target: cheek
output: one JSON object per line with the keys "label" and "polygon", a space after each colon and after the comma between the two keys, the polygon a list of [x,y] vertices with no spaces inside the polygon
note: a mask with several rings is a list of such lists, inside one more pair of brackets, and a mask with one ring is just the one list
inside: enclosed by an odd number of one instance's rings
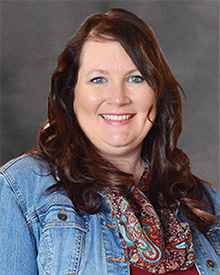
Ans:
{"label": "cheek", "polygon": [[74,103],[73,101],[73,109],[78,119],[79,120],[81,116],[96,114],[101,101],[99,96],[92,93],[87,90],[79,90],[81,91],[76,91]]}
{"label": "cheek", "polygon": [[149,93],[151,94],[146,95],[146,93],[141,97],[140,97],[138,101],[139,109],[142,114],[142,116],[144,120],[148,120],[152,122],[154,122],[156,118],[157,112],[157,108],[155,102],[155,97],[154,93]]}
{"label": "cheek", "polygon": [[156,118],[157,114],[157,107],[155,103],[153,102],[155,101],[153,101],[149,108],[150,113],[149,114],[149,119],[154,122]]}
{"label": "cheek", "polygon": [[73,109],[78,119],[80,118],[77,116],[81,115],[82,111],[83,113],[85,109],[86,111],[86,107],[88,107],[86,103],[87,102],[86,95],[86,91],[83,91],[85,90],[80,87],[82,86],[76,86],[75,91],[75,96],[73,104]]}
{"label": "cheek", "polygon": [[[148,113],[152,106],[155,100],[155,95],[152,93],[146,95],[146,93],[141,93],[143,94],[139,96],[136,100],[137,104],[138,102],[139,109],[143,112]],[[156,112],[156,106],[154,105],[152,110],[152,114]]]}

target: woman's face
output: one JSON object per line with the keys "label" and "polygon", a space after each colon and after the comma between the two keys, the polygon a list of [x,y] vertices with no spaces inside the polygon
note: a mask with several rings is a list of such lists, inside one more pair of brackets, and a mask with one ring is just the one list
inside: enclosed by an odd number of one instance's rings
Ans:
{"label": "woman's face", "polygon": [[[100,154],[108,159],[129,156],[133,154],[141,154],[142,142],[152,127],[152,123],[148,119],[148,112],[155,98],[154,92],[147,82],[143,80],[142,76],[128,55],[124,50],[120,43],[113,41],[96,41],[88,40],[84,46],[81,55],[78,79],[75,89],[75,98],[73,108],[81,128],[89,139],[95,146]],[[155,107],[150,114],[150,119],[154,121],[156,114]]]}

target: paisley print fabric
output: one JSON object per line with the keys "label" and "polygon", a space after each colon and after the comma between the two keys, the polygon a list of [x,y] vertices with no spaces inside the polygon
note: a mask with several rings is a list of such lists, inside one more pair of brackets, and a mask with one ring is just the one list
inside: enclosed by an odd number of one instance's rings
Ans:
{"label": "paisley print fabric", "polygon": [[160,195],[160,205],[164,207],[156,212],[152,205],[147,197],[148,169],[146,168],[141,180],[137,186],[132,186],[129,191],[131,192],[133,199],[132,201],[127,200],[120,190],[109,188],[105,190],[103,194],[105,199],[108,204],[115,219],[120,238],[124,252],[125,259],[129,264],[148,270],[149,272],[161,274],[175,270],[184,270],[189,268],[193,265],[194,261],[193,244],[192,246],[190,228],[188,224],[180,222],[177,217],[174,209],[165,208],[167,207],[162,195]]}

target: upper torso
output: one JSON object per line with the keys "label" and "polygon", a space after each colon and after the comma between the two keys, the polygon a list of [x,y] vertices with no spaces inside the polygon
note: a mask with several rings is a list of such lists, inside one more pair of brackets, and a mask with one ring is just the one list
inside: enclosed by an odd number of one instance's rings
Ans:
{"label": "upper torso", "polygon": [[[130,274],[130,269],[123,256],[123,251],[119,237],[116,228],[115,222],[107,205],[103,200],[105,206],[102,212],[91,215],[83,214],[78,214],[75,210],[65,191],[58,191],[51,194],[45,194],[44,191],[56,182],[51,175],[48,177],[44,162],[40,164],[37,160],[27,155],[23,156],[10,162],[3,167],[0,173],[1,207],[1,217],[2,217],[0,237],[1,270],[2,274],[39,274],[64,275],[76,274],[83,275],[87,274],[106,275],[115,275],[119,274],[126,275]],[[193,240],[195,255],[195,263],[200,274],[220,274],[220,227],[219,218],[212,226],[208,239],[192,226],[193,232]],[[209,191],[215,203],[217,216],[220,214],[219,196],[209,187]]]}

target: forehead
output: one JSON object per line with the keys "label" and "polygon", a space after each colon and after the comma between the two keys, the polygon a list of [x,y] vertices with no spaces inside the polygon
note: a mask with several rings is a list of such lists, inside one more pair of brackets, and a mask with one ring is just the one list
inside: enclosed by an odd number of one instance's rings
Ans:
{"label": "forehead", "polygon": [[90,39],[84,43],[80,57],[80,68],[83,67],[88,67],[86,68],[98,66],[106,67],[110,66],[115,67],[123,66],[130,67],[135,67],[134,63],[121,45],[118,41],[106,40],[94,40]]}

